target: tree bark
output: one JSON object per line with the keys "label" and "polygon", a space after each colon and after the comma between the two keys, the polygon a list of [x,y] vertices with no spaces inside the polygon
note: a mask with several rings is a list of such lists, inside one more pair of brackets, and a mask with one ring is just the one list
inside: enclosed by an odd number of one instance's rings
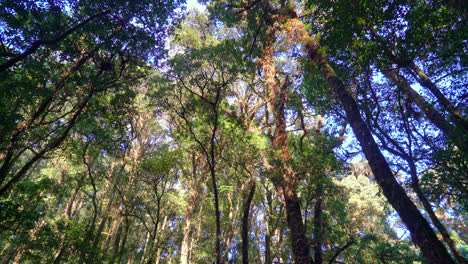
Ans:
{"label": "tree bark", "polygon": [[317,186],[315,196],[314,217],[313,221],[314,225],[314,253],[315,263],[318,264],[323,264],[322,247],[323,240],[322,236],[323,232],[322,223],[322,201],[323,203],[322,197],[323,189],[320,180],[317,182]]}
{"label": "tree bark", "polygon": [[115,261],[118,255],[120,242],[121,240],[122,230],[123,226],[122,221],[119,221],[119,226],[116,233],[113,247],[112,252],[112,256],[110,260],[109,259],[109,264],[115,263]]}
{"label": "tree bark", "polygon": [[[443,115],[439,112],[420,95],[410,86],[405,77],[404,77],[397,73],[397,70],[385,70],[381,72],[391,81],[391,82],[399,87],[403,88],[409,100],[414,101],[423,112],[430,122],[432,123],[442,131],[444,135],[454,143],[461,149],[468,150],[468,142],[466,142],[455,132],[456,128],[445,119]],[[458,119],[455,120],[454,123],[463,129],[463,126],[465,121],[457,115],[455,115]],[[463,130],[466,134],[468,130],[464,130]]]}
{"label": "tree bark", "polygon": [[438,100],[439,102],[448,113],[453,122],[457,123],[458,121],[462,125],[466,133],[468,129],[467,124],[462,115],[460,111],[456,109],[454,105],[446,98],[438,88],[436,84],[432,82],[432,81],[414,62],[410,62],[407,68],[409,68],[410,71],[419,83],[424,87],[430,90],[433,94]]}
{"label": "tree bark", "polygon": [[184,220],[183,238],[181,246],[181,264],[189,264],[189,256],[190,240],[191,222],[194,211],[196,206],[197,200],[199,196],[199,190],[197,180],[197,167],[195,153],[192,153],[191,162],[192,160],[192,173],[191,171],[192,180],[189,192],[189,200],[186,213]]}
{"label": "tree bark", "polygon": [[242,231],[241,229],[242,245],[242,263],[244,264],[248,264],[249,262],[248,252],[249,246],[249,215],[251,203],[255,192],[256,186],[254,181],[252,181],[250,188],[250,190],[247,198],[243,204]]}
{"label": "tree bark", "polygon": [[410,157],[407,161],[410,167],[410,172],[412,181],[411,184],[412,189],[414,190],[418,198],[421,202],[425,210],[428,214],[432,222],[436,227],[439,231],[442,236],[443,240],[449,248],[455,257],[459,264],[468,264],[468,262],[458,250],[454,242],[451,238],[447,230],[444,225],[443,225],[435,214],[430,203],[429,202],[421,189],[419,184],[419,180],[417,174],[417,169],[415,163]]}
{"label": "tree bark", "polygon": [[266,187],[266,194],[267,206],[265,210],[266,211],[265,220],[265,225],[266,229],[265,236],[265,264],[271,264],[273,259],[272,258],[272,252],[271,248],[272,244],[272,240],[271,238],[273,229],[271,225],[272,219],[271,214],[273,205],[272,202],[272,193]]}
{"label": "tree bark", "polygon": [[312,263],[309,253],[309,245],[305,234],[300,207],[300,203],[295,190],[296,184],[296,176],[288,164],[290,159],[285,117],[285,108],[287,88],[290,84],[288,76],[284,81],[283,85],[279,85],[275,77],[276,71],[273,59],[275,35],[279,27],[276,23],[268,30],[265,45],[263,53],[262,64],[265,75],[266,88],[268,93],[268,102],[273,114],[275,129],[272,138],[272,149],[279,153],[279,157],[273,157],[276,159],[275,164],[272,169],[273,172],[272,181],[275,186],[284,205],[286,212],[286,218],[291,234],[291,238],[293,258],[296,264],[307,264]]}
{"label": "tree bark", "polygon": [[423,112],[430,121],[436,126],[449,138],[456,141],[456,137],[453,132],[453,128],[450,123],[446,121],[444,117],[436,110],[421,96],[410,86],[405,78],[397,73],[397,70],[384,70],[383,73],[391,82],[404,90],[409,100],[414,101]]}
{"label": "tree bark", "polygon": [[405,191],[396,180],[385,158],[381,152],[371,133],[362,118],[357,104],[355,100],[329,64],[326,56],[318,51],[322,48],[314,38],[310,37],[303,24],[297,18],[297,14],[291,18],[294,35],[307,51],[308,55],[317,66],[321,74],[326,81],[341,105],[345,110],[347,119],[351,126],[357,138],[368,161],[375,178],[390,203],[397,212],[408,229],[411,233],[412,240],[421,249],[422,253],[430,263],[446,264],[452,264],[454,263],[443,244],[438,240],[436,235],[428,223],[411,200],[410,200]]}

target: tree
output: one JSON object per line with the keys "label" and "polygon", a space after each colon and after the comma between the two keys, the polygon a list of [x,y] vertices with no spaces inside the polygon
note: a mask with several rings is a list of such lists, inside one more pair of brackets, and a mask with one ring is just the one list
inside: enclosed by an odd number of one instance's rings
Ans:
{"label": "tree", "polygon": [[163,40],[169,31],[168,17],[175,17],[174,9],[181,4],[174,1],[153,3],[142,1],[93,1],[84,3],[71,1],[48,2],[44,1],[3,1],[0,7],[6,15],[1,20],[4,25],[1,32],[2,52],[0,58],[1,94],[3,99],[0,108],[2,114],[0,148],[2,164],[0,170],[0,195],[8,194],[14,184],[22,180],[27,172],[48,153],[60,146],[70,133],[96,95],[117,90],[141,77],[143,73],[137,68],[151,57],[158,59],[163,55]]}

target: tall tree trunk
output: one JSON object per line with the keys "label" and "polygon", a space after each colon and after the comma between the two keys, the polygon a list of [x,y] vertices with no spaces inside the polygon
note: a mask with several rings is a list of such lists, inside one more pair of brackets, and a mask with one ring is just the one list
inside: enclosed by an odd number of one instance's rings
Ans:
{"label": "tall tree trunk", "polygon": [[449,248],[456,259],[460,264],[468,264],[468,262],[458,250],[454,242],[451,238],[447,230],[437,217],[434,212],[431,205],[424,194],[420,187],[418,178],[417,173],[417,169],[415,164],[413,160],[410,158],[407,160],[410,167],[410,172],[412,181],[411,184],[412,189],[414,190],[418,198],[421,202],[425,210],[428,214],[432,222],[436,227],[439,231],[444,241]]}
{"label": "tall tree trunk", "polygon": [[316,190],[315,196],[314,217],[313,221],[314,225],[314,256],[316,264],[323,264],[322,250],[322,246],[323,240],[322,236],[323,232],[322,221],[322,202],[323,189],[320,180],[318,180]]}
{"label": "tall tree trunk", "polygon": [[[265,251],[264,255],[265,257],[265,264],[270,264],[272,263],[271,254],[271,236],[269,232],[268,227],[265,234]],[[267,223],[264,224],[268,225]]]}
{"label": "tall tree trunk", "polygon": [[[108,194],[109,192],[109,198],[108,203],[104,212],[101,213],[101,218],[102,218],[95,235],[93,243],[93,248],[97,249],[101,238],[101,236],[106,224],[109,217],[109,214],[112,208],[114,197],[115,199],[116,187],[117,183],[113,183],[112,181],[113,177],[115,164],[115,160],[113,160],[110,167],[109,178],[110,179],[107,184],[106,189]],[[124,168],[124,166],[122,166],[120,172],[122,172]]]}
{"label": "tall tree trunk", "polygon": [[304,263],[308,264],[312,262],[309,255],[309,246],[308,241],[305,235],[299,200],[296,193],[296,176],[288,164],[290,159],[285,117],[285,108],[287,88],[290,84],[289,79],[287,76],[282,86],[278,83],[275,77],[276,71],[273,59],[275,37],[276,31],[280,28],[276,23],[267,31],[267,37],[263,53],[262,64],[265,75],[266,88],[268,93],[268,101],[273,113],[275,129],[272,139],[272,145],[273,149],[279,152],[279,157],[275,157],[278,161],[272,169],[273,173],[272,180],[285,207],[287,223],[291,233],[291,238],[293,257],[295,263],[300,264]]}
{"label": "tall tree trunk", "polygon": [[[2,262],[2,264],[7,264],[11,263],[11,261],[16,255],[18,251],[16,247],[12,247],[10,244],[10,248],[9,246],[8,251],[9,251],[6,255]],[[6,251],[4,248],[1,253],[6,252]],[[4,255],[2,254],[1,254],[2,256]]]}
{"label": "tall tree trunk", "polygon": [[[426,259],[431,263],[446,264],[453,264],[454,263],[443,244],[438,240],[436,235],[428,223],[411,200],[410,200],[405,191],[396,180],[386,160],[361,116],[358,106],[355,100],[329,64],[326,56],[318,51],[322,48],[314,38],[310,37],[303,24],[299,21],[295,12],[291,21],[294,34],[307,51],[308,55],[317,66],[321,74],[326,81],[345,111],[347,119],[351,126],[357,138],[368,161],[377,183],[381,186],[383,193],[395,210],[396,210],[410,232],[414,242],[421,250]],[[293,12],[288,11],[289,15]]]}
{"label": "tall tree trunk", "polygon": [[129,217],[126,217],[125,222],[125,230],[121,244],[119,248],[118,256],[118,260],[117,263],[121,263],[122,261],[123,254],[125,253],[126,245],[128,237],[129,232],[131,228],[130,225],[128,218]]}
{"label": "tall tree trunk", "polygon": [[[120,218],[118,215],[115,220],[113,222],[111,229],[109,233],[110,233],[107,238],[104,244],[103,248],[103,252],[107,252],[108,251],[111,240],[114,236],[114,235],[117,230],[120,223]],[[110,219],[109,221],[111,221]]]}
{"label": "tall tree trunk", "polygon": [[196,157],[195,153],[192,153],[191,161],[192,163],[192,168],[190,185],[189,194],[189,201],[188,201],[186,214],[184,219],[183,238],[181,246],[181,264],[188,264],[190,259],[189,254],[191,243],[190,232],[191,234],[191,221],[196,207],[199,202],[198,200],[199,196],[200,188],[199,180],[197,176],[197,166]]}
{"label": "tall tree trunk", "polygon": [[152,232],[147,232],[147,237],[146,235],[145,243],[143,251],[143,253],[140,260],[140,264],[144,264],[146,259],[146,257],[148,254],[148,253],[150,246],[150,242],[152,239]]}
{"label": "tall tree trunk", "polygon": [[[153,243],[157,245],[156,249],[155,247],[154,249],[154,253],[151,253],[150,259],[147,264],[151,264],[152,263],[152,259],[155,259],[155,263],[158,264],[160,263],[163,246],[162,247],[161,243]],[[162,226],[160,228],[158,233],[163,234],[167,231],[166,229],[168,225],[168,218],[167,214],[164,218]],[[170,259],[172,256],[172,254],[170,254]],[[171,263],[171,261],[168,261],[168,263]]]}
{"label": "tall tree trunk", "polygon": [[444,96],[437,86],[414,62],[410,62],[407,68],[409,68],[410,71],[419,83],[424,87],[430,90],[438,100],[439,102],[448,113],[453,122],[460,124],[463,128],[465,133],[468,133],[468,127],[467,121],[465,121],[460,111],[456,109],[454,105]]}
{"label": "tall tree trunk", "polygon": [[382,70],[383,74],[395,85],[404,90],[409,100],[414,101],[423,112],[429,120],[432,123],[436,126],[449,138],[454,140],[457,138],[453,132],[453,128],[450,123],[446,121],[444,117],[436,110],[421,96],[413,89],[411,87],[407,81],[406,78],[398,74],[397,70],[393,69],[394,70]]}
{"label": "tall tree trunk", "polygon": [[244,264],[248,264],[249,262],[248,252],[249,246],[249,215],[251,203],[255,192],[256,186],[254,181],[252,180],[251,184],[250,185],[250,190],[247,199],[244,201],[243,206],[242,227],[241,233],[242,243],[242,263]]}
{"label": "tall tree trunk", "polygon": [[196,184],[196,180],[197,170],[195,153],[192,153],[191,161],[192,163],[192,177],[193,181],[190,185],[189,196],[189,200],[187,205],[187,209],[183,225],[183,237],[181,245],[181,264],[189,264],[189,256],[190,236],[191,220],[195,205],[194,204],[196,201],[198,194],[198,190],[194,188],[194,184]]}
{"label": "tall tree trunk", "polygon": [[236,216],[239,215],[240,205],[242,199],[238,199],[234,207],[233,198],[233,193],[229,191],[228,195],[229,205],[228,211],[229,209],[228,218],[228,225],[223,236],[224,238],[224,253],[222,259],[222,263],[228,263],[229,259],[229,251],[233,240],[234,234],[234,228],[236,220]]}
{"label": "tall tree trunk", "polygon": [[[78,180],[77,186],[73,191],[71,196],[67,204],[64,215],[67,220],[72,220],[71,219],[73,209],[73,205],[75,204],[76,197],[79,191],[80,190],[84,180],[84,176]],[[58,250],[54,258],[54,264],[57,264],[61,262],[61,259],[67,247],[67,245],[65,241],[66,235],[67,234],[63,234],[61,238],[62,242],[60,245]],[[68,221],[65,226],[65,229],[67,229],[69,225]],[[78,204],[77,207],[75,208],[78,208]]]}
{"label": "tall tree trunk", "polygon": [[267,206],[265,209],[266,213],[265,220],[265,225],[266,229],[265,236],[265,264],[271,264],[273,260],[272,257],[272,239],[273,229],[271,224],[272,220],[271,213],[273,204],[272,203],[272,194],[267,188],[266,190],[266,194]]}
{"label": "tall tree trunk", "polygon": [[[220,214],[219,205],[218,190],[216,181],[215,168],[214,164],[213,164],[211,165],[210,166],[210,172],[214,197],[215,214],[216,220],[216,233],[215,248],[216,262],[217,264],[221,264],[221,256],[222,258],[221,251],[220,239],[221,229],[221,225]],[[214,149],[213,151],[213,156],[214,154]]]}
{"label": "tall tree trunk", "polygon": [[[386,70],[382,71],[383,73],[391,82],[404,90],[409,100],[414,101],[423,112],[430,122],[440,129],[446,137],[450,139],[461,149],[468,150],[468,142],[464,141],[463,137],[461,137],[455,133],[455,128],[445,119],[443,115],[439,112],[410,86],[405,77],[401,75],[395,70]],[[454,123],[462,126],[464,121],[462,119],[459,119]],[[466,129],[464,133],[468,133]]]}
{"label": "tall tree trunk", "polygon": [[109,264],[115,263],[115,261],[118,255],[122,232],[122,223],[123,222],[119,221],[119,226],[116,233],[114,243],[112,250],[112,256],[110,260],[109,259]]}
{"label": "tall tree trunk", "polygon": [[197,193],[194,191],[190,190],[189,197],[189,204],[188,202],[186,214],[184,219],[183,238],[181,246],[181,264],[188,264],[189,262],[189,253],[190,239],[191,221],[194,208],[194,203],[197,197]]}
{"label": "tall tree trunk", "polygon": [[277,259],[276,260],[275,264],[276,263],[284,264],[283,255],[284,241],[283,234],[284,236],[283,229],[281,228],[276,228],[274,234],[274,243],[275,241],[278,245],[277,249],[278,249],[275,253],[275,258],[274,256],[273,260]]}

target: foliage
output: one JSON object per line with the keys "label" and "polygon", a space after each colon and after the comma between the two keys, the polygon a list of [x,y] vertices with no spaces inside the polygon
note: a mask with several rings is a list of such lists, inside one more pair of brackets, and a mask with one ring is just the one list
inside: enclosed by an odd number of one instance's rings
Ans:
{"label": "foliage", "polygon": [[[332,69],[358,108],[357,112],[398,180],[393,187],[404,189],[417,209],[431,222],[430,228],[460,264],[460,256],[468,256],[466,138],[467,85],[466,6],[459,1],[279,1],[203,1],[207,10],[184,12],[183,1],[21,1],[7,0],[0,3],[0,76],[0,260],[4,263],[242,263],[254,263],[292,263],[296,259],[298,230],[306,237],[300,244],[309,250],[310,263],[430,263],[410,239],[416,236],[407,230],[362,154],[365,144],[358,144],[348,125],[353,123],[336,90],[331,87],[333,77],[324,78],[324,65]],[[310,42],[300,42],[296,27],[303,23]],[[301,223],[303,231],[291,222]]]}

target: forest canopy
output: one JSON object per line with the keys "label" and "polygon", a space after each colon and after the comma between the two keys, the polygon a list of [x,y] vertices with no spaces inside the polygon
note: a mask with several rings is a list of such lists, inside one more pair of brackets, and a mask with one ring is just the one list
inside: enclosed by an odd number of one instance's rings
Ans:
{"label": "forest canopy", "polygon": [[203,0],[197,9],[181,0],[55,0],[51,1],[2,0],[0,7],[0,263],[261,263],[334,264],[399,263],[468,264],[468,6],[464,1],[414,0],[317,0],[313,1],[257,0]]}

